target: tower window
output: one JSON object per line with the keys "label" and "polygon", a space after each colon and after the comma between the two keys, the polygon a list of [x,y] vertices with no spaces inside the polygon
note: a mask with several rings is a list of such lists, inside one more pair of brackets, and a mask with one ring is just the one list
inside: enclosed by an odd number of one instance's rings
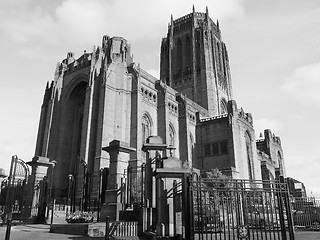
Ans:
{"label": "tower window", "polygon": [[228,147],[227,142],[221,142],[220,145],[220,149],[222,156],[224,154],[228,154]]}
{"label": "tower window", "polygon": [[210,148],[210,144],[208,143],[209,144],[205,144],[204,147],[204,155],[206,156],[210,156],[211,154]]}
{"label": "tower window", "polygon": [[177,65],[178,71],[179,73],[182,69],[182,43],[180,37],[177,41]]}
{"label": "tower window", "polygon": [[215,143],[213,143],[212,146],[212,155],[219,155],[219,143],[217,142]]}
{"label": "tower window", "polygon": [[191,41],[189,35],[187,35],[185,41],[185,65],[188,70],[188,68],[192,69],[190,68],[191,64]]}

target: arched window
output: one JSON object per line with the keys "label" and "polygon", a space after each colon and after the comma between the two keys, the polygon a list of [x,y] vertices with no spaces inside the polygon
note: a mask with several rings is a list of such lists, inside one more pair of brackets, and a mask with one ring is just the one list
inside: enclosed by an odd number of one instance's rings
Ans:
{"label": "arched window", "polygon": [[187,35],[185,39],[185,67],[191,67],[191,41],[189,35]]}
{"label": "arched window", "polygon": [[172,124],[169,124],[169,138],[168,145],[172,147],[176,146],[175,145],[175,132],[173,127]]}
{"label": "arched window", "polygon": [[200,54],[201,49],[200,44],[200,33],[198,32],[196,32],[196,71],[199,72],[200,72],[201,66],[201,52]]}
{"label": "arched window", "polygon": [[177,66],[178,70],[182,70],[182,42],[180,38],[177,41]]}
{"label": "arched window", "polygon": [[228,113],[227,107],[227,103],[225,99],[222,99],[220,105],[220,114],[224,114]]}
{"label": "arched window", "polygon": [[175,131],[173,126],[170,122],[169,127],[168,145],[171,149],[170,150],[170,156],[174,156],[175,140]]}
{"label": "arched window", "polygon": [[147,114],[145,114],[144,116],[143,114],[142,121],[142,143],[145,143],[147,138],[150,136],[151,136],[151,121]]}
{"label": "arched window", "polygon": [[218,63],[217,61],[218,66],[218,70],[221,71],[222,69],[221,53],[221,50],[219,42],[217,42],[217,59]]}
{"label": "arched window", "polygon": [[[190,143],[189,148],[189,155],[190,159],[188,159],[189,161],[189,163],[192,163],[193,162],[194,148],[194,138],[191,132],[189,132],[189,145]],[[189,164],[191,165],[193,164],[191,164]]]}
{"label": "arched window", "polygon": [[246,152],[247,158],[248,170],[249,180],[252,180],[254,176],[253,172],[254,172],[253,166],[252,153],[251,138],[248,132],[246,132],[245,135]]}

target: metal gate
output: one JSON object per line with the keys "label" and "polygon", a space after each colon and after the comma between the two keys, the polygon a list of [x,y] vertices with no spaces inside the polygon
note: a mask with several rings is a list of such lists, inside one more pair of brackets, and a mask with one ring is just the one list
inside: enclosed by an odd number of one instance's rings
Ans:
{"label": "metal gate", "polygon": [[287,186],[281,178],[282,181],[263,181],[201,178],[195,173],[190,179],[190,185],[191,219],[190,225],[191,231],[191,239],[262,239],[294,239],[289,197]]}
{"label": "metal gate", "polygon": [[1,189],[0,200],[1,208],[8,218],[16,220],[20,220],[22,215],[24,198],[26,194],[26,188],[27,182],[29,175],[29,169],[25,162],[15,155],[12,157],[11,164],[10,173],[7,180],[4,180],[1,185]]}

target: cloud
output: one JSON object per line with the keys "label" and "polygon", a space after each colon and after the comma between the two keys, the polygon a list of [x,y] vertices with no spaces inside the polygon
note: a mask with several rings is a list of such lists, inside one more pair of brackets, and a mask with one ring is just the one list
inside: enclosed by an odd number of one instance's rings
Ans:
{"label": "cloud", "polygon": [[[99,0],[66,0],[62,2],[57,6],[52,6],[55,10],[50,10],[31,0],[24,0],[22,4],[14,4],[9,1],[5,0],[1,3],[0,18],[1,23],[0,30],[8,37],[14,41],[20,43],[31,41],[35,38],[40,42],[41,39],[51,44],[62,44],[70,45],[90,43],[94,40],[101,39],[103,34],[115,35],[119,35],[124,37],[131,42],[137,40],[159,39],[166,31],[166,26],[170,19],[170,14],[179,17],[191,12],[193,3],[193,0],[178,0],[174,1],[168,0],[159,1],[141,0],[134,1],[124,0],[111,1]],[[243,0],[222,0],[208,1],[206,0],[195,3],[196,11],[204,12],[206,4],[212,12],[211,17],[221,19],[229,19],[241,17],[244,13]]]}
{"label": "cloud", "polygon": [[282,128],[282,122],[278,120],[274,119],[261,118],[254,121],[254,126],[257,137],[267,129],[271,129],[272,132],[275,133],[278,131],[280,131]]}
{"label": "cloud", "polygon": [[319,95],[320,87],[320,63],[315,63],[313,64],[297,68],[288,76],[284,80],[281,90],[285,93],[291,98],[303,104],[320,104],[320,93]]}

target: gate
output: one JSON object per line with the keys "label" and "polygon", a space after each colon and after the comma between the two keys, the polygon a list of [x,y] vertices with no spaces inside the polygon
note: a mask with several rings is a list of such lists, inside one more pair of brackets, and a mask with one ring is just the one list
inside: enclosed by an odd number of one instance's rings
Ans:
{"label": "gate", "polygon": [[258,240],[267,239],[294,239],[289,197],[287,186],[281,177],[281,181],[263,181],[202,178],[195,174],[190,179],[190,185],[191,219],[190,223],[191,233],[191,239],[254,239]]}
{"label": "gate", "polygon": [[3,181],[1,187],[1,195],[0,199],[1,207],[8,216],[10,218],[16,220],[20,220],[21,218],[23,207],[23,202],[26,192],[25,194],[27,182],[29,175],[29,169],[25,162],[14,155],[12,158],[10,172],[8,179]]}

